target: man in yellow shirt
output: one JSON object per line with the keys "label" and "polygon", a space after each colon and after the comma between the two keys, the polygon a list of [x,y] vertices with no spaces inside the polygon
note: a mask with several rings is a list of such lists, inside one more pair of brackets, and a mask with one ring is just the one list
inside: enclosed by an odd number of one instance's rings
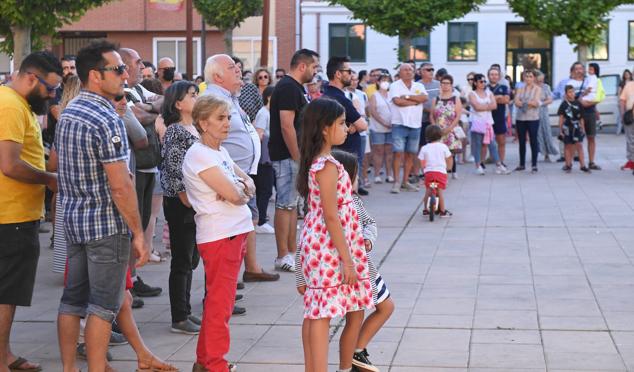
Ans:
{"label": "man in yellow shirt", "polygon": [[9,345],[9,339],[16,306],[30,306],[32,297],[38,260],[40,252],[38,230],[43,208],[45,185],[53,191],[57,189],[57,175],[45,171],[44,152],[40,127],[34,115],[45,115],[47,108],[47,101],[55,97],[55,92],[62,80],[62,68],[58,59],[50,52],[36,52],[27,56],[22,63],[15,79],[7,86],[0,87],[0,270],[0,370],[15,369],[34,371],[42,370],[40,366],[12,354]]}

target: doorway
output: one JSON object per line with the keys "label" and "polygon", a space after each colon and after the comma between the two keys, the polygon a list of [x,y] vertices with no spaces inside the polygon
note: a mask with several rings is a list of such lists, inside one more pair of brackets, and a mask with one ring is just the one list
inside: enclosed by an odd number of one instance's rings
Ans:
{"label": "doorway", "polygon": [[529,69],[537,69],[541,71],[545,74],[545,82],[551,85],[552,77],[552,38],[547,38],[542,35],[534,28],[526,24],[508,23],[506,36],[506,72],[516,83],[521,81],[521,76],[524,70]]}

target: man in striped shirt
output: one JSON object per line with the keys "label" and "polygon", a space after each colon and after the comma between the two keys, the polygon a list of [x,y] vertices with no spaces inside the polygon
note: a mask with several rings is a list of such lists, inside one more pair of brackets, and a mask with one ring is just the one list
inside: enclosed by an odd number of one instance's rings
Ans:
{"label": "man in striped shirt", "polygon": [[106,354],[111,332],[111,325],[122,303],[126,273],[131,247],[138,257],[137,266],[144,265],[149,255],[144,239],[135,191],[127,164],[129,151],[124,123],[117,115],[111,102],[115,97],[123,95],[124,82],[128,77],[127,69],[113,44],[98,40],[79,51],[76,62],[78,75],[84,88],[76,99],[69,104],[60,117],[54,143],[59,155],[59,195],[63,211],[68,249],[68,266],[67,279],[59,308],[58,331],[62,356],[73,356],[72,360],[62,360],[66,369],[74,367],[74,351],[79,333],[79,319],[87,316],[85,335],[89,370],[106,370]]}

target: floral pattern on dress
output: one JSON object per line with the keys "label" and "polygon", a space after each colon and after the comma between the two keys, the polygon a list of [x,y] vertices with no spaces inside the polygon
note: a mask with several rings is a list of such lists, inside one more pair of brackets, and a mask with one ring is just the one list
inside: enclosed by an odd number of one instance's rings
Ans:
{"label": "floral pattern on dress", "polygon": [[[304,318],[311,319],[342,317],[348,312],[374,308],[367,256],[359,218],[354,205],[352,195],[352,186],[349,176],[341,164],[331,156],[322,156],[314,161],[309,172],[309,185],[308,212],[305,217],[299,245],[300,269],[307,285],[304,297]],[[323,214],[320,198],[320,192],[316,177],[316,173],[324,168],[327,161],[334,163],[338,168],[337,197],[339,216],[350,252],[359,280],[354,286],[343,284],[343,268],[338,251],[329,236]]]}
{"label": "floral pattern on dress", "polygon": [[[433,113],[436,124],[443,130],[451,125],[455,119],[457,114],[456,112],[455,103],[456,97],[453,96],[448,99],[442,99],[439,97],[433,110]],[[441,142],[445,144],[450,150],[455,152],[462,149],[462,143],[456,136],[452,130],[451,132],[441,138]]]}

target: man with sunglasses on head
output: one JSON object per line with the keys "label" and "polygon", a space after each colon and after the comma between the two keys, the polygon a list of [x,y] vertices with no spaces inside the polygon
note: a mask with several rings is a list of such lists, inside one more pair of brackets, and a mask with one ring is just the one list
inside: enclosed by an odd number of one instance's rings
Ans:
{"label": "man with sunglasses on head", "polygon": [[125,279],[131,249],[137,257],[136,267],[144,265],[149,257],[136,201],[136,195],[128,167],[129,148],[124,124],[111,103],[116,97],[123,95],[125,83],[129,76],[125,65],[113,44],[100,39],[79,50],[76,62],[78,74],[84,88],[76,98],[70,102],[60,117],[55,142],[58,158],[59,196],[63,210],[65,233],[68,245],[67,275],[58,315],[58,335],[64,371],[75,371],[75,349],[79,334],[80,318],[86,316],[85,339],[89,371],[107,371],[106,353],[110,339],[112,323],[120,309],[124,295]]}
{"label": "man with sunglasses on head", "polygon": [[46,114],[48,101],[53,99],[62,79],[62,67],[57,58],[49,52],[36,52],[27,56],[22,63],[16,76],[8,85],[0,87],[0,191],[0,251],[2,255],[0,262],[0,352],[0,372],[16,369],[41,370],[39,365],[17,357],[10,350],[9,339],[16,306],[30,306],[34,287],[37,265],[40,252],[38,230],[43,208],[45,187],[57,192],[57,175],[45,171],[44,151],[40,127],[34,116]]}

